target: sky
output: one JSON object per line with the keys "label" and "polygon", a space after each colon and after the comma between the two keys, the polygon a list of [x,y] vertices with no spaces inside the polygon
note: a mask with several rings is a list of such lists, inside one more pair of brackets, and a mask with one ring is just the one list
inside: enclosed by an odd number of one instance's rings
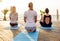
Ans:
{"label": "sky", "polygon": [[[18,14],[19,14],[19,17],[23,17],[25,11],[28,10],[28,4],[29,2],[33,2],[34,6],[34,10],[37,11],[38,17],[40,16],[40,10],[43,10],[44,12],[45,8],[49,8],[50,12],[49,14],[54,15],[56,15],[57,12],[55,11],[58,9],[60,15],[60,0],[2,0],[2,2],[0,2],[0,13],[1,13],[0,16],[4,16],[3,15],[1,11],[2,10],[6,8],[10,9],[10,6],[16,6]],[[7,17],[9,14],[8,12]]]}

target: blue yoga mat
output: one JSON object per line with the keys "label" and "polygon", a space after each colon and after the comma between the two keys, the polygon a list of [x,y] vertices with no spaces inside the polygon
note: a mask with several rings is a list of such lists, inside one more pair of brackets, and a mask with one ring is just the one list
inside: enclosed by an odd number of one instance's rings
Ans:
{"label": "blue yoga mat", "polygon": [[53,25],[52,27],[40,27],[41,29],[46,30],[54,30],[54,29]]}
{"label": "blue yoga mat", "polygon": [[17,26],[11,27],[9,28],[12,30],[17,30],[19,28],[18,24]]}
{"label": "blue yoga mat", "polygon": [[20,25],[17,25],[13,27],[9,26],[4,28],[4,29],[11,30],[15,30],[19,29]]}
{"label": "blue yoga mat", "polygon": [[38,37],[39,33],[38,31],[34,32],[30,32],[25,34],[21,32],[22,33],[19,33],[16,37],[15,36],[13,40],[16,41],[38,41]]}

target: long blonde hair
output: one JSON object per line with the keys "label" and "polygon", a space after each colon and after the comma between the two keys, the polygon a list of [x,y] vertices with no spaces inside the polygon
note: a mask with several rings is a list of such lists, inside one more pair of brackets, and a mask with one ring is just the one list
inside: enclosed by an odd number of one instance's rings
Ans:
{"label": "long blonde hair", "polygon": [[17,12],[16,11],[16,7],[15,6],[11,6],[10,9],[11,13]]}

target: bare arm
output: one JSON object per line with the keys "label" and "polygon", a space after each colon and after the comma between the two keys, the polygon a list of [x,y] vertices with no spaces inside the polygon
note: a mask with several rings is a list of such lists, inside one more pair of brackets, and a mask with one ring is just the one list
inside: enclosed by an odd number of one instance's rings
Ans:
{"label": "bare arm", "polygon": [[26,22],[26,17],[27,19],[26,15],[26,12],[24,12],[24,22]]}
{"label": "bare arm", "polygon": [[18,12],[17,14],[17,21],[18,19]]}
{"label": "bare arm", "polygon": [[51,23],[52,21],[52,16],[51,18]]}
{"label": "bare arm", "polygon": [[35,16],[35,19],[34,17],[35,20],[35,24],[37,21],[37,16]]}
{"label": "bare arm", "polygon": [[9,19],[11,20],[11,15],[9,15]]}
{"label": "bare arm", "polygon": [[24,22],[26,22],[26,17],[24,17]]}

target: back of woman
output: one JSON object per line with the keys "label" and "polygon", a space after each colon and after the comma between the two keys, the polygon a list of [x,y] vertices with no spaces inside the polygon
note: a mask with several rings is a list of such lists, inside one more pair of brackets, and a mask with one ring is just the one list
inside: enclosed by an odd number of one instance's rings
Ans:
{"label": "back of woman", "polygon": [[45,26],[43,27],[51,27],[52,22],[51,21],[51,15],[46,16],[45,14],[44,17],[44,21],[43,19],[44,23]]}
{"label": "back of woman", "polygon": [[42,17],[43,21],[40,21],[41,26],[46,27],[51,27],[52,23],[51,19],[52,20],[51,15],[49,15],[49,9],[47,8],[46,7],[45,12],[46,14]]}

